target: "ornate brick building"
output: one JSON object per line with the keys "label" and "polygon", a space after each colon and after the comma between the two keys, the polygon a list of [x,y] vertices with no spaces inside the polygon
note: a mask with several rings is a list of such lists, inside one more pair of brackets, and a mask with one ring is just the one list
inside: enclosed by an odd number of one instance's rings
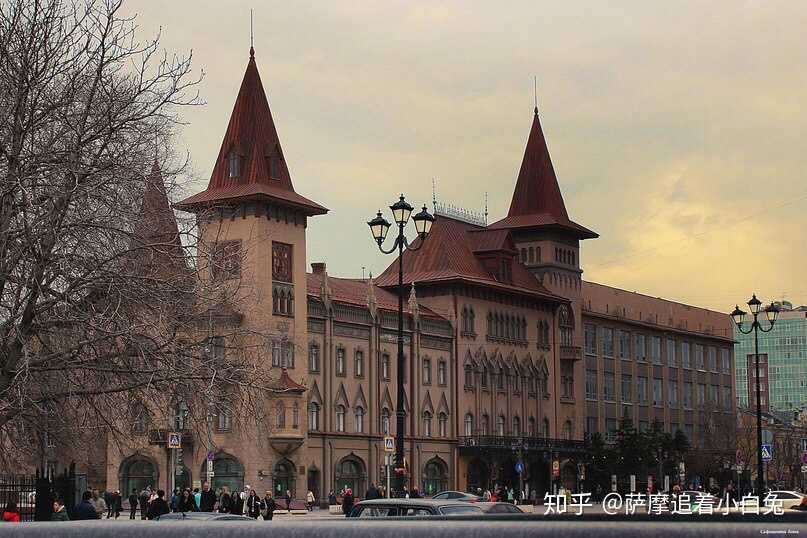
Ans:
{"label": "ornate brick building", "polygon": [[[696,436],[701,422],[676,393],[688,383],[704,382],[733,398],[731,368],[700,374],[697,368],[659,363],[662,342],[700,346],[731,354],[730,322],[725,315],[583,282],[580,261],[580,243],[598,234],[569,220],[536,109],[508,216],[490,225],[441,210],[423,249],[403,255],[407,300],[405,347],[407,436],[405,451],[412,484],[428,492],[519,483],[514,463],[524,461],[524,487],[541,495],[555,484],[577,487],[586,432],[611,430],[615,419],[628,415],[640,425],[653,419]],[[225,281],[236,272],[244,293],[235,310],[216,314],[212,340],[218,352],[228,352],[227,324],[251,328],[267,342],[255,342],[256,359],[271,364],[276,395],[269,402],[268,420],[248,432],[234,428],[226,414],[218,414],[208,440],[186,427],[182,405],[157,432],[185,430],[181,464],[160,434],[143,436],[137,447],[110,445],[106,453],[106,488],[125,491],[148,484],[190,485],[206,478],[208,452],[212,455],[213,484],[293,492],[298,498],[311,488],[320,499],[347,486],[362,494],[370,482],[384,482],[383,434],[394,433],[397,306],[395,265],[373,280],[330,277],[323,262],[306,272],[306,228],[310,219],[328,211],[295,191],[252,53],[207,189],[175,205],[196,214],[201,231],[200,248],[214,253],[207,279]],[[673,392],[650,405],[646,397],[651,376]],[[241,256],[239,264],[215,263],[217,253]],[[590,390],[589,377],[609,391]],[[616,393],[616,378],[626,385]]]}

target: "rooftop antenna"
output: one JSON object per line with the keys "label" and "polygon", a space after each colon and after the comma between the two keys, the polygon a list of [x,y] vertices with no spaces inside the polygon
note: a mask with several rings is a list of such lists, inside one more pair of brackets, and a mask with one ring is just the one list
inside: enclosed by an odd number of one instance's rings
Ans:
{"label": "rooftop antenna", "polygon": [[536,116],[538,114],[537,99],[537,76],[534,76],[534,112]]}
{"label": "rooftop antenna", "polygon": [[250,57],[254,59],[254,43],[253,20],[253,10],[251,7],[250,12]]}
{"label": "rooftop antenna", "polygon": [[485,226],[487,226],[488,216],[488,193],[489,192],[485,191],[484,196],[484,220]]}
{"label": "rooftop antenna", "polygon": [[362,280],[366,279],[365,278],[365,266],[362,266]]}
{"label": "rooftop antenna", "polygon": [[435,213],[437,209],[436,188],[436,179],[434,176],[432,179],[432,185],[433,205],[433,210]]}

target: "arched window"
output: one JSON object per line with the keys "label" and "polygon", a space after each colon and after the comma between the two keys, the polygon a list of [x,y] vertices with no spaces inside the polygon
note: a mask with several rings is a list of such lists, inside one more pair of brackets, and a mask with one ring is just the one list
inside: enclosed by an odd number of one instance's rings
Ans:
{"label": "arched window", "polygon": [[216,413],[217,417],[216,428],[219,431],[227,431],[231,430],[232,416],[229,408],[224,405],[220,405],[216,407]]}
{"label": "arched window", "polygon": [[309,350],[309,371],[314,372],[318,372],[320,368],[319,362],[320,358],[319,353],[319,345],[315,343],[311,343]]}
{"label": "arched window", "polygon": [[470,436],[474,435],[474,416],[470,413],[466,413],[464,421],[464,428],[465,436]]}
{"label": "arched window", "polygon": [[320,410],[320,406],[315,402],[311,402],[309,405],[309,430],[314,431],[318,431],[320,428],[319,424]]}
{"label": "arched window", "polygon": [[441,437],[448,437],[447,426],[447,417],[446,413],[442,412],[438,414],[438,435]]}
{"label": "arched window", "polygon": [[447,467],[441,459],[435,457],[424,466],[422,479],[423,489],[423,493],[430,496],[447,489]]}
{"label": "arched window", "polygon": [[293,406],[292,413],[292,419],[293,428],[298,428],[299,426],[299,406],[297,402],[295,402]]}
{"label": "arched window", "polygon": [[511,435],[517,437],[521,436],[521,426],[520,419],[518,416],[514,416],[512,420],[512,430]]}
{"label": "arched window", "polygon": [[388,408],[383,408],[381,414],[381,428],[382,432],[386,435],[390,435],[390,412]]}
{"label": "arched window", "polygon": [[447,381],[447,364],[445,360],[440,359],[438,362],[437,379],[438,385],[446,385]]}
{"label": "arched window", "polygon": [[466,365],[464,370],[465,374],[465,387],[473,387],[474,385],[473,374],[473,370],[471,366],[472,365]]}
{"label": "arched window", "polygon": [[382,380],[390,380],[390,358],[389,354],[384,353],[381,357],[381,376]]}
{"label": "arched window", "polygon": [[529,437],[537,437],[536,426],[536,421],[534,417],[530,417],[528,421],[529,435]]}
{"label": "arched window", "polygon": [[296,493],[296,468],[293,462],[284,459],[277,462],[274,466],[272,475],[273,483],[273,488],[275,497],[282,498],[288,490],[293,498]]}
{"label": "arched window", "polygon": [[345,407],[342,405],[337,405],[335,410],[336,418],[336,432],[345,432]]}
{"label": "arched window", "polygon": [[151,460],[141,456],[132,456],[122,462],[119,475],[121,490],[130,492],[134,489],[137,489],[138,493],[150,485],[156,486],[158,478],[157,468]]}
{"label": "arched window", "polygon": [[363,408],[359,406],[355,410],[355,429],[357,433],[364,433],[364,420],[365,412]]}
{"label": "arched window", "polygon": [[526,248],[521,248],[520,250],[520,254],[522,263],[526,263],[527,261],[527,252]]}
{"label": "arched window", "polygon": [[567,440],[571,440],[573,437],[573,426],[572,421],[568,420],[564,423],[563,430],[563,439]]}
{"label": "arched window", "polygon": [[490,431],[489,430],[489,417],[487,414],[483,414],[482,419],[481,429],[483,435],[489,435]]}
{"label": "arched window", "polygon": [[346,368],[345,361],[345,349],[342,347],[337,347],[336,351],[335,364],[335,375],[342,376],[346,375],[345,368]]}
{"label": "arched window", "polygon": [[[244,474],[242,465],[235,457],[227,455],[219,455],[214,459],[213,466],[214,475],[211,481],[211,490],[215,491],[222,487],[226,486],[232,491],[242,491],[244,484]],[[206,467],[207,463],[202,463],[201,476],[206,476]]]}
{"label": "arched window", "polygon": [[428,411],[423,411],[423,432],[424,436],[428,437],[432,437],[432,414]]}
{"label": "arched window", "polygon": [[534,249],[533,247],[529,247],[528,256],[528,260],[530,264],[534,263],[535,260],[534,255]]}
{"label": "arched window", "polygon": [[469,331],[471,334],[475,334],[475,313],[472,307],[469,310]]}
{"label": "arched window", "polygon": [[278,429],[282,429],[286,427],[286,411],[285,406],[283,402],[278,402],[276,406],[276,426]]}
{"label": "arched window", "polygon": [[484,390],[488,388],[488,380],[489,382],[487,368],[483,367],[481,374],[481,386]]}
{"label": "arched window", "polygon": [[545,417],[543,420],[542,436],[546,438],[550,438],[550,426],[549,419]]}
{"label": "arched window", "polygon": [[500,436],[504,436],[505,434],[505,418],[503,415],[499,415],[497,419],[496,426],[496,435]]}
{"label": "arched window", "polygon": [[341,492],[348,488],[352,489],[354,495],[361,496],[366,490],[365,486],[366,482],[366,473],[364,463],[357,457],[351,454],[338,462],[335,469],[335,482],[334,492]]}

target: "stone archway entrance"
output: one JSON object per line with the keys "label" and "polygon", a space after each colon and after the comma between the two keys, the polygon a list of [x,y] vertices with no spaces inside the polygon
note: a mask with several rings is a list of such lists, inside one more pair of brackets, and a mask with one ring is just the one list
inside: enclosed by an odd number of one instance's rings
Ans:
{"label": "stone archway entrance", "polygon": [[540,458],[529,461],[526,469],[525,482],[525,489],[527,489],[527,495],[529,499],[542,500],[545,494],[550,491],[551,487],[550,480],[550,474],[551,470],[549,462],[543,459]]}
{"label": "stone archway entrance", "polygon": [[352,454],[341,459],[335,469],[335,492],[341,492],[348,488],[352,489],[354,496],[362,498],[366,490],[366,479],[367,477],[364,462],[356,456]]}
{"label": "stone archway entrance", "polygon": [[157,465],[150,458],[140,455],[135,455],[128,458],[121,463],[119,474],[119,479],[122,495],[131,493],[134,488],[138,493],[150,485],[154,489],[158,487],[159,474]]}
{"label": "stone archway entrance", "polygon": [[424,465],[421,483],[422,483],[423,494],[431,496],[447,489],[448,478],[447,467],[444,461],[436,456]]}
{"label": "stone archway entrance", "polygon": [[308,490],[312,491],[316,500],[321,498],[320,481],[320,470],[315,466],[313,465],[308,468],[307,474],[307,484]]}
{"label": "stone archway entrance", "polygon": [[286,458],[276,463],[273,470],[273,494],[276,498],[280,498],[284,497],[287,490],[290,492],[293,499],[296,495],[296,468],[294,464]]}

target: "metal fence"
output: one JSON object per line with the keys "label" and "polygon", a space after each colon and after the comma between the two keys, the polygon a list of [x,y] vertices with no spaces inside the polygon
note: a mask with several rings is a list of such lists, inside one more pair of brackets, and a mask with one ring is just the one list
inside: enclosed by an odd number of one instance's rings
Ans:
{"label": "metal fence", "polygon": [[39,469],[35,475],[8,474],[0,474],[0,511],[5,510],[11,501],[16,504],[22,521],[50,521],[53,511],[53,501],[59,499],[71,512],[80,499],[80,490],[86,487],[85,476],[76,474],[74,464],[69,469],[65,469],[61,474],[49,474]]}
{"label": "metal fence", "polygon": [[15,503],[18,510],[23,521],[33,521],[35,516],[36,484],[37,480],[36,476],[12,474],[0,474],[0,510],[5,510],[10,503]]}

